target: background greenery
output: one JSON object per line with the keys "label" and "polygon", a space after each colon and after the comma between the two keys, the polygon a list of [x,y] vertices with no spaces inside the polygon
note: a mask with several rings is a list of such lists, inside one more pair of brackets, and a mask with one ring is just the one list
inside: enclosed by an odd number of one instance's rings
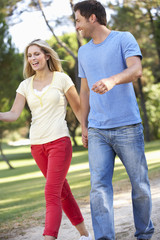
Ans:
{"label": "background greenery", "polygon": [[[106,0],[105,8],[107,13],[110,9],[112,12],[111,19],[108,23],[108,28],[112,30],[129,31],[134,35],[141,49],[143,56],[142,64],[143,66],[143,77],[134,83],[135,90],[143,121],[145,140],[148,141],[160,139],[160,54],[160,15],[159,0],[137,0],[131,1],[125,0],[121,3],[117,0],[114,4]],[[44,19],[47,28],[52,32],[53,36],[48,41],[51,46],[56,50],[63,61],[62,62],[64,70],[72,79],[75,82],[78,92],[80,87],[80,81],[77,76],[77,56],[78,48],[86,42],[86,39],[82,39],[77,32],[64,34],[61,36],[57,36],[54,31],[57,26],[66,25],[75,22],[74,13],[68,18],[65,16],[61,16],[57,19],[48,19],[44,11],[46,7],[51,5],[52,1],[48,0],[47,1],[39,0],[32,1],[20,0],[9,1],[1,0],[0,5],[0,68],[1,72],[0,77],[0,111],[8,111],[12,105],[15,96],[15,92],[19,84],[23,79],[22,73],[23,69],[23,54],[19,53],[15,48],[8,30],[11,25],[17,23],[20,15],[24,13],[26,10],[31,12],[36,11],[40,11]],[[27,106],[26,107],[18,121],[14,123],[6,123],[0,122],[0,140],[9,132],[7,131],[15,129],[23,125],[28,126],[30,121],[30,115]],[[76,130],[78,126],[78,122],[68,106],[69,113],[67,116],[67,120],[71,135],[74,139],[76,135]],[[71,4],[71,10],[74,3],[74,0],[67,0]],[[24,7],[28,3],[28,8]]]}

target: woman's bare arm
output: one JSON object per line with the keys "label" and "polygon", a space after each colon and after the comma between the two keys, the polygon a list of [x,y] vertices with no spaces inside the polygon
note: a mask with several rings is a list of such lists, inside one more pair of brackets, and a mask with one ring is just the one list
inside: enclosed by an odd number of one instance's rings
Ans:
{"label": "woman's bare arm", "polygon": [[19,117],[25,105],[26,101],[25,97],[22,95],[18,93],[17,93],[13,104],[11,110],[7,112],[0,112],[0,120],[3,121],[9,122],[16,121]]}

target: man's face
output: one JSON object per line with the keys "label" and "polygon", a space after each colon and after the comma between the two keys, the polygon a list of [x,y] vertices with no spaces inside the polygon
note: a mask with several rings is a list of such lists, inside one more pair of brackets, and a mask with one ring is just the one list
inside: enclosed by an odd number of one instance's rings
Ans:
{"label": "man's face", "polygon": [[90,21],[90,17],[89,19],[87,19],[81,15],[79,10],[78,9],[75,13],[76,23],[76,30],[79,31],[84,38],[90,38],[91,36],[92,29],[92,25]]}

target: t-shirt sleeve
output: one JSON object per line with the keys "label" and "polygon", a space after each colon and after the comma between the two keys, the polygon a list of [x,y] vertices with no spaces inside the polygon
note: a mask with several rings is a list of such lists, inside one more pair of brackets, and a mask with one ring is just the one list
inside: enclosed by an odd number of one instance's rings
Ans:
{"label": "t-shirt sleeve", "polygon": [[74,84],[70,77],[66,74],[64,74],[63,77],[63,90],[65,94],[69,89],[71,86],[74,86]]}
{"label": "t-shirt sleeve", "polygon": [[25,85],[25,80],[21,82],[18,87],[16,91],[18,93],[24,96],[25,97],[26,97],[26,93],[25,88],[26,90]]}
{"label": "t-shirt sleeve", "polygon": [[142,60],[142,54],[139,46],[136,40],[133,35],[129,32],[124,32],[122,36],[121,42],[123,54],[124,54],[124,58],[127,59],[129,57],[135,56],[139,56]]}

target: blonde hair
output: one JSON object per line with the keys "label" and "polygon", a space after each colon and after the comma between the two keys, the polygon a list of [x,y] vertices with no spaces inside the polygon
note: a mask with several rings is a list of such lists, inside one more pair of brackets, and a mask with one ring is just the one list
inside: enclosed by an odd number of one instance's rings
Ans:
{"label": "blonde hair", "polygon": [[28,78],[34,75],[35,73],[35,72],[32,68],[28,61],[28,48],[33,45],[37,45],[46,55],[50,56],[48,60],[47,61],[48,67],[51,72],[52,72],[56,71],[61,72],[63,71],[61,63],[61,59],[60,61],[58,54],[48,45],[48,43],[40,39],[35,39],[37,40],[34,40],[26,46],[24,53],[24,63],[23,74],[25,78]]}

